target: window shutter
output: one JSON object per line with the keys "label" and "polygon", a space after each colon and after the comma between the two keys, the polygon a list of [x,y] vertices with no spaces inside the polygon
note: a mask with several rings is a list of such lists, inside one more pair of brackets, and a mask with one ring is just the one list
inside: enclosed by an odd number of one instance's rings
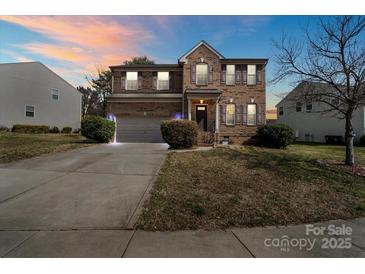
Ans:
{"label": "window shutter", "polygon": [[219,106],[220,108],[220,122],[221,124],[225,124],[226,122],[226,110],[225,105],[221,105]]}
{"label": "window shutter", "polygon": [[157,88],[157,73],[155,72],[153,72],[153,80],[152,89],[156,90]]}
{"label": "window shutter", "polygon": [[264,124],[265,114],[265,105],[263,104],[258,104],[257,107],[258,108],[257,111],[257,124],[260,125]]}
{"label": "window shutter", "polygon": [[138,89],[142,89],[142,87],[143,77],[141,72],[138,72]]}
{"label": "window shutter", "polygon": [[242,74],[242,82],[243,84],[247,84],[247,65],[243,65]]}
{"label": "window shutter", "polygon": [[235,112],[236,116],[235,119],[235,123],[239,125],[240,124],[242,124],[242,113],[243,115],[242,105],[236,105],[235,110],[236,114]]}
{"label": "window shutter", "polygon": [[210,63],[208,66],[208,83],[213,83],[213,67]]}
{"label": "window shutter", "polygon": [[257,72],[256,76],[257,78],[257,83],[260,84],[262,83],[262,65],[258,65],[256,66],[257,68]]}
{"label": "window shutter", "polygon": [[169,90],[173,90],[174,84],[174,74],[171,72],[169,72]]}
{"label": "window shutter", "polygon": [[196,83],[196,65],[197,64],[193,63],[191,65],[191,83],[194,84]]}
{"label": "window shutter", "polygon": [[121,79],[121,89],[124,90],[126,89],[126,76],[122,76]]}
{"label": "window shutter", "polygon": [[245,125],[247,125],[247,105],[243,105],[242,107],[243,111],[243,116],[242,114],[243,119],[242,123]]}
{"label": "window shutter", "polygon": [[226,65],[222,65],[221,72],[221,83],[224,84],[226,83]]}
{"label": "window shutter", "polygon": [[241,83],[241,72],[240,68],[241,69],[239,65],[235,65],[235,79],[236,85],[240,85]]}

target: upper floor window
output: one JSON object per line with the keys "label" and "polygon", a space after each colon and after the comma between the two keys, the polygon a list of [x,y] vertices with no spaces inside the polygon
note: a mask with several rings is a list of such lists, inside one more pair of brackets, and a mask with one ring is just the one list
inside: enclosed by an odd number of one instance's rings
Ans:
{"label": "upper floor window", "polygon": [[234,125],[235,123],[235,104],[226,104],[226,125]]}
{"label": "upper floor window", "polygon": [[278,112],[279,116],[283,116],[284,115],[284,111],[283,107],[279,107],[279,108]]}
{"label": "upper floor window", "polygon": [[296,105],[296,112],[302,112],[302,103],[301,102],[297,102]]}
{"label": "upper floor window", "polygon": [[208,65],[204,63],[201,63],[196,65],[196,84],[199,85],[207,85],[208,83]]}
{"label": "upper floor window", "polygon": [[247,85],[256,85],[256,65],[247,65]]}
{"label": "upper floor window", "polygon": [[138,84],[138,72],[126,72],[126,90],[137,90]]}
{"label": "upper floor window", "polygon": [[226,85],[234,85],[235,83],[235,65],[227,65],[226,68]]}
{"label": "upper floor window", "polygon": [[33,118],[35,115],[35,110],[34,106],[26,105],[25,108],[25,116],[28,117],[29,117]]}
{"label": "upper floor window", "polygon": [[52,89],[51,91],[53,101],[54,100],[59,100],[59,90],[57,89]]}
{"label": "upper floor window", "polygon": [[158,72],[157,77],[157,89],[160,90],[169,90],[169,72]]}
{"label": "upper floor window", "polygon": [[312,103],[307,103],[306,106],[306,112],[311,112],[312,110]]}
{"label": "upper floor window", "polygon": [[247,111],[247,125],[256,125],[256,104],[248,104]]}

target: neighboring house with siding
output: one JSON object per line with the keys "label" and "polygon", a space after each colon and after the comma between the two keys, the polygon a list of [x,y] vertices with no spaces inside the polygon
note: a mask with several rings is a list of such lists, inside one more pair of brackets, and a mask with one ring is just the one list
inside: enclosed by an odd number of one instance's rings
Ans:
{"label": "neighboring house with siding", "polygon": [[196,121],[202,133],[212,133],[216,142],[220,142],[225,139],[238,144],[244,143],[255,134],[258,126],[265,124],[265,70],[268,59],[262,58],[226,58],[206,42],[201,41],[177,60],[177,64],[129,65],[111,66],[112,76],[112,93],[107,99],[107,112],[117,117],[117,140],[121,142],[162,142],[160,131],[160,120],[183,118]]}
{"label": "neighboring house with siding", "polygon": [[56,126],[61,129],[67,125],[75,129],[80,128],[81,100],[81,95],[74,87],[43,64],[39,62],[25,62],[23,63],[10,63],[0,64],[0,125],[11,127],[15,124],[41,125]]}
{"label": "neighboring house with siding", "polygon": [[[345,129],[345,120],[340,117],[336,111],[328,111],[329,107],[326,103],[320,102],[305,102],[303,94],[305,92],[323,92],[323,89],[327,91],[330,89],[329,85],[316,83],[302,82],[297,86],[283,99],[276,105],[277,111],[277,124],[286,124],[295,130],[296,136],[299,141],[316,142],[325,142],[325,136],[340,136],[344,141]],[[353,125],[356,136],[355,141],[365,134],[365,115],[364,106],[354,112],[353,117]],[[340,102],[332,101],[333,105]]]}

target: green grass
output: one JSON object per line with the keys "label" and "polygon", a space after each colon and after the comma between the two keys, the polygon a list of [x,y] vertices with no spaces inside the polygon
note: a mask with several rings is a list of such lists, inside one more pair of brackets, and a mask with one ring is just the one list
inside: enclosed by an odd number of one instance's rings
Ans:
{"label": "green grass", "polygon": [[90,145],[90,141],[79,135],[73,134],[65,135],[67,134],[26,134],[6,132],[4,133],[0,133],[0,163],[6,163],[23,159],[37,156],[48,153],[68,150],[83,147]]}
{"label": "green grass", "polygon": [[[345,155],[345,146],[333,145],[329,145],[314,143],[295,143],[297,144],[290,145],[286,151],[286,152],[300,156],[314,159],[331,160],[344,161]],[[365,165],[365,147],[355,147],[355,160],[357,164]]]}
{"label": "green grass", "polygon": [[[222,229],[230,227],[245,227],[307,223],[341,218],[345,219],[365,216],[365,178],[349,174],[339,170],[330,169],[318,164],[315,159],[342,159],[343,147],[318,145],[296,144],[291,146],[286,150],[280,150],[252,147],[221,148],[203,152],[169,153],[151,192],[151,197],[145,205],[137,227],[148,230],[212,229]],[[358,159],[364,159],[364,148],[357,148]]]}

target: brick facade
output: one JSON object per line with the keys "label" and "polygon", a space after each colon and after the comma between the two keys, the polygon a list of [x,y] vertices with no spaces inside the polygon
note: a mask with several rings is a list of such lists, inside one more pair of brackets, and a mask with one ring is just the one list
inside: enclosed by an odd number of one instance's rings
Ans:
{"label": "brick facade", "polygon": [[[265,123],[265,71],[266,59],[228,59],[223,57],[208,45],[204,42],[184,56],[184,61],[180,61],[177,65],[124,66],[111,67],[113,75],[113,94],[108,101],[108,111],[117,115],[130,116],[151,116],[176,117],[176,114],[182,113],[185,118],[189,118],[188,107],[188,101],[191,100],[191,119],[196,121],[196,106],[202,103],[207,106],[207,119],[208,131],[215,131],[216,125],[216,102],[219,101],[219,132],[217,135],[217,141],[219,142],[227,138],[234,143],[241,144],[245,142],[256,133],[257,127]],[[179,102],[175,100],[170,102],[159,102],[156,96],[156,102],[128,102],[123,99],[118,99],[118,95],[129,94],[157,94],[161,93],[168,97],[171,94],[182,94],[181,98]],[[191,75],[193,66],[199,63],[206,63],[209,67],[210,72],[209,83],[206,85],[198,85],[192,82]],[[259,82],[255,85],[250,86],[244,80],[243,73],[249,64],[253,64],[260,68],[261,77]],[[121,83],[122,83],[127,71],[138,71],[139,79],[139,86],[138,90],[132,91],[125,90]],[[170,75],[170,90],[166,91],[160,91],[156,90],[154,82],[158,71],[169,71]],[[230,64],[236,65],[236,71],[239,75],[236,78],[234,85],[227,85],[222,79],[222,68]],[[232,103],[236,105],[236,122],[234,126],[225,125],[223,112],[227,103]],[[253,103],[257,105],[257,125],[253,126],[247,125],[244,120],[245,112],[249,103]],[[191,99],[188,98],[187,90],[193,90],[199,93],[201,91],[214,90],[219,93],[213,98],[210,96],[198,95]]]}
{"label": "brick facade", "polygon": [[[248,64],[248,62],[236,61],[237,62],[227,61],[221,59],[209,49],[206,46],[202,45],[187,57],[188,62],[183,65],[184,85],[184,90],[189,89],[217,89],[222,92],[219,101],[219,105],[225,106],[225,104],[233,102],[236,106],[245,106],[253,100],[263,110],[262,114],[262,124],[265,123],[265,67],[262,71],[262,78],[261,83],[251,86],[242,83],[229,86],[224,83],[221,83],[222,64]],[[225,137],[228,137],[230,141],[240,144],[245,142],[256,133],[257,126],[248,126],[243,124],[243,123],[232,126],[227,126],[220,121],[219,126],[219,142]],[[201,63],[202,61],[212,66],[213,72],[213,77],[212,82],[207,85],[196,85],[191,82],[191,65],[195,63]],[[215,109],[214,105],[211,109],[212,113],[208,113],[208,124],[213,122],[215,119]],[[195,104],[199,103],[199,101],[192,101],[192,117],[194,120],[195,114]],[[187,117],[188,104],[186,100],[184,106],[185,117]]]}
{"label": "brick facade", "polygon": [[109,102],[107,108],[109,113],[113,113],[117,116],[126,117],[130,116],[143,117],[158,117],[175,118],[177,113],[181,113],[181,102]]}

